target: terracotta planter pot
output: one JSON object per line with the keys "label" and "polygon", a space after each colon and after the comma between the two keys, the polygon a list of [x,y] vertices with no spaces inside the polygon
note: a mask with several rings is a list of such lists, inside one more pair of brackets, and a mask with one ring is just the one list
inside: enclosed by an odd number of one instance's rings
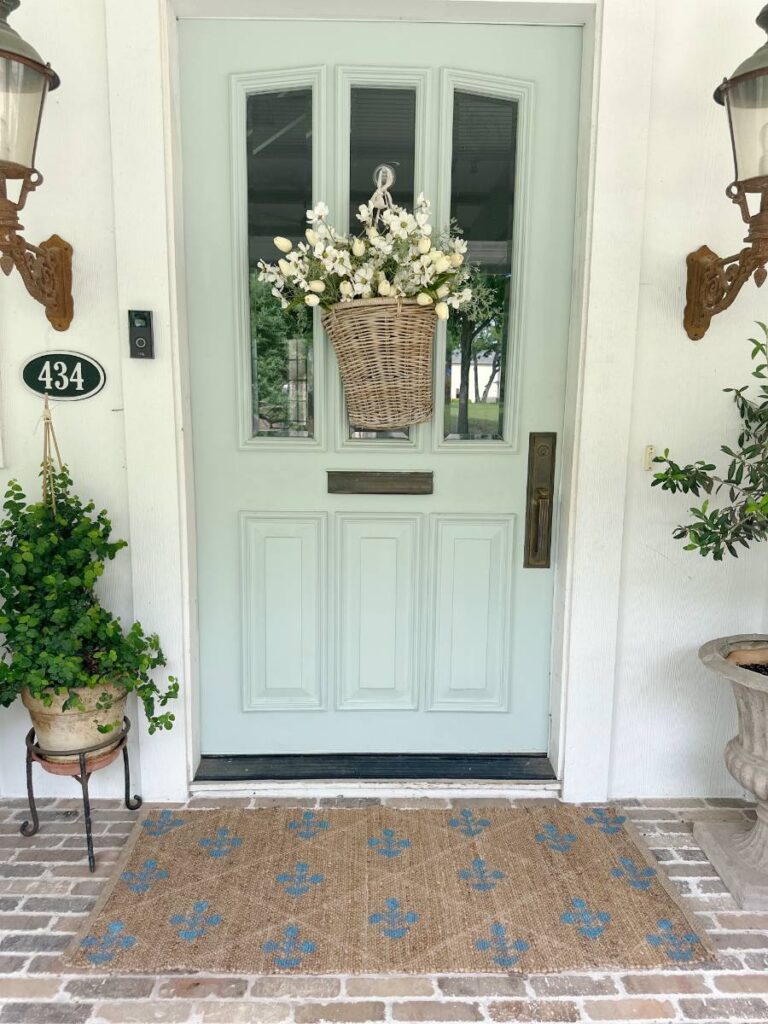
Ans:
{"label": "terracotta planter pot", "polygon": [[740,906],[750,909],[768,909],[768,677],[742,667],[747,664],[768,664],[768,635],[748,634],[717,639],[705,644],[698,653],[702,663],[730,683],[736,700],[738,715],[738,733],[725,747],[725,760],[729,773],[757,799],[757,819],[754,824],[734,822],[697,823],[694,828],[694,835]]}
{"label": "terracotta planter pot", "polygon": [[[110,683],[93,688],[80,688],[76,690],[86,710],[61,710],[68,694],[54,695],[51,705],[47,706],[40,700],[31,696],[28,690],[22,690],[22,701],[30,714],[38,743],[43,750],[69,751],[91,747],[105,741],[109,735],[98,731],[98,727],[116,722],[122,724],[128,694],[125,689]],[[97,710],[96,706],[104,691],[112,696],[113,704],[109,710]],[[50,757],[51,761],[65,763],[77,761],[77,755]],[[102,756],[115,747],[116,743],[97,752],[97,756]]]}

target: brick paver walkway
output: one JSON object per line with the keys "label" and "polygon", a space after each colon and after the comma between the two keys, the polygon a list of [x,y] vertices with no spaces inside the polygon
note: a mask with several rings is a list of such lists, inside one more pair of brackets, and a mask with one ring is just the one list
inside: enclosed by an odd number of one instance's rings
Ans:
{"label": "brick paver walkway", "polygon": [[[740,912],[692,838],[692,821],[704,819],[739,819],[755,813],[740,801],[739,800],[639,801],[624,805],[649,842],[659,860],[721,952],[718,969],[520,976],[300,977],[66,975],[58,968],[58,956],[92,906],[137,816],[113,802],[98,802],[94,810],[97,873],[91,876],[85,863],[81,814],[76,800],[41,801],[41,833],[27,841],[17,833],[25,814],[22,801],[0,804],[0,1024],[119,1024],[161,1022],[205,1024],[418,1021],[422,1022],[479,1021],[617,1022],[631,1020],[654,1021],[743,1022],[768,1021],[768,913]],[[447,800],[386,801],[399,806],[448,806]],[[264,806],[276,802],[259,799],[234,801],[239,806]],[[315,807],[315,800],[281,800],[282,805]],[[460,800],[460,806],[498,804],[499,800]],[[190,807],[216,806],[225,803],[193,799]],[[320,804],[357,804],[361,801],[321,800]]]}

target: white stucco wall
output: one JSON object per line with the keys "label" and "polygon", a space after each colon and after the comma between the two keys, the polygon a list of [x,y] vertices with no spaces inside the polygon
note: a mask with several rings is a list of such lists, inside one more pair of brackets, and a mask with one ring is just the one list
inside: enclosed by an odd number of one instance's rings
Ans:
{"label": "white stucco wall", "polygon": [[[17,273],[0,282],[0,418],[5,464],[0,473],[2,488],[11,476],[19,479],[31,495],[39,491],[37,475],[42,452],[41,399],[26,390],[20,380],[20,366],[29,355],[48,349],[60,348],[84,351],[102,362],[108,379],[103,392],[89,400],[54,405],[54,422],[63,456],[69,465],[79,492],[111,512],[115,536],[130,540],[127,506],[119,318],[123,314],[117,307],[111,156],[103,0],[34,0],[17,10],[11,22],[50,61],[62,78],[62,87],[48,98],[36,162],[46,181],[29,199],[21,218],[28,240],[37,243],[57,232],[74,246],[74,283],[75,317],[69,332],[57,333],[48,324],[42,307],[28,296]],[[24,790],[24,736],[30,723],[19,701],[9,709],[0,709],[0,794],[20,795]],[[107,604],[128,621],[132,613],[130,554],[121,552],[105,573],[102,591]],[[114,791],[121,779],[120,764],[94,776],[92,790],[95,796]],[[36,768],[40,792],[76,795],[75,782],[45,776]]]}
{"label": "white stucco wall", "polygon": [[[767,552],[745,553],[737,564],[714,565],[684,551],[669,535],[689,504],[652,491],[641,463],[644,445],[669,446],[679,458],[712,457],[735,430],[736,417],[721,387],[746,382],[749,368],[747,339],[754,319],[768,319],[768,293],[748,284],[733,309],[717,318],[703,342],[690,343],[682,330],[686,252],[705,242],[723,254],[738,251],[744,233],[738,212],[722,195],[732,173],[724,114],[711,100],[712,87],[761,42],[753,21],[759,5],[747,0],[657,0],[648,165],[646,175],[643,260],[638,324],[628,323],[616,346],[637,344],[626,499],[622,571],[610,789],[614,796],[727,794],[737,791],[722,765],[722,748],[734,729],[733,701],[723,686],[698,667],[695,652],[700,642],[720,634],[765,629]],[[46,183],[30,200],[23,219],[29,239],[39,241],[56,231],[75,245],[75,321],[67,335],[49,329],[41,307],[28,298],[18,277],[0,280],[0,422],[5,458],[0,483],[15,475],[33,490],[41,450],[40,402],[19,384],[19,365],[32,352],[58,347],[79,349],[99,359],[107,370],[107,387],[95,399],[55,407],[58,437],[80,490],[111,511],[116,535],[130,539],[121,372],[126,371],[132,399],[141,393],[133,369],[126,365],[124,317],[118,298],[110,142],[121,130],[109,120],[104,7],[124,0],[26,0],[13,22],[57,68],[64,82],[46,109],[38,158]],[[23,707],[0,711],[0,795],[20,796],[24,789],[23,737],[28,725]],[[104,596],[125,619],[132,617],[131,554],[123,552],[108,570]],[[181,737],[152,739],[153,773],[181,755]],[[94,794],[119,793],[120,772],[116,766],[94,777]],[[73,783],[39,775],[41,792],[73,794]],[[611,421],[605,422],[606,458],[611,459]],[[137,162],[162,159],[150,151],[137,154]],[[628,143],[640,127],[628,121],[625,127]],[[605,0],[619,8],[626,0]]]}
{"label": "white stucco wall", "polygon": [[737,792],[723,765],[722,747],[735,731],[735,710],[729,688],[697,664],[696,649],[707,639],[732,633],[760,631],[766,628],[767,552],[753,548],[734,561],[717,564],[686,551],[669,536],[693,502],[685,496],[674,497],[649,489],[650,477],[642,468],[643,446],[669,447],[677,461],[716,460],[721,443],[735,443],[738,418],[724,387],[748,383],[750,368],[748,337],[754,333],[754,320],[768,320],[768,291],[748,282],[731,309],[716,317],[702,342],[689,342],[680,324],[685,300],[685,255],[705,242],[723,257],[739,251],[746,231],[739,212],[723,194],[734,174],[724,111],[711,100],[712,89],[762,42],[754,22],[759,5],[739,0],[658,0],[657,6],[646,196],[645,231],[627,489],[611,781],[613,796],[696,795]]}

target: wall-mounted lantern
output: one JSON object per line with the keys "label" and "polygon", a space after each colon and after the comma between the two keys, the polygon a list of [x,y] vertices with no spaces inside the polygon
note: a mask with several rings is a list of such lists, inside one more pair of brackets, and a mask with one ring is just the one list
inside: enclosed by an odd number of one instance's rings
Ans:
{"label": "wall-mounted lantern", "polygon": [[[763,284],[767,275],[765,265],[768,260],[768,42],[734,71],[715,92],[714,99],[727,109],[735,167],[735,179],[726,190],[726,195],[739,207],[744,221],[749,227],[745,241],[750,244],[737,255],[721,258],[705,244],[687,257],[688,279],[684,326],[689,337],[694,340],[702,338],[708,329],[712,317],[730,306],[743,286],[753,275],[758,286]],[[757,24],[768,33],[768,4],[757,17]],[[749,196],[760,197],[751,199],[756,212],[750,211]]]}
{"label": "wall-mounted lantern", "polygon": [[47,318],[56,330],[65,331],[73,319],[72,278],[72,247],[56,234],[38,246],[28,243],[20,233],[23,229],[18,216],[29,196],[44,180],[35,167],[35,157],[41,117],[47,92],[58,87],[59,79],[49,65],[44,64],[39,54],[8,25],[7,18],[20,5],[20,0],[0,0],[0,268],[7,275],[17,268],[29,293],[44,305]]}

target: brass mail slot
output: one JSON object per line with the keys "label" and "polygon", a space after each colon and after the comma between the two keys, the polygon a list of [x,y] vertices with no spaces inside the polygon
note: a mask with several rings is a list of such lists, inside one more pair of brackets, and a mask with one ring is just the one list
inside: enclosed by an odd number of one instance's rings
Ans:
{"label": "brass mail slot", "polygon": [[401,495],[431,495],[433,491],[433,472],[402,472],[328,471],[328,494],[378,494]]}

